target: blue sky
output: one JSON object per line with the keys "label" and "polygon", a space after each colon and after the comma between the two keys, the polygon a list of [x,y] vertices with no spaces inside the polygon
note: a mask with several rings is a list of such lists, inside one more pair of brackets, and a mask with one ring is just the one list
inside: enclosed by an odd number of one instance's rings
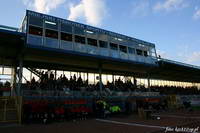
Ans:
{"label": "blue sky", "polygon": [[25,14],[25,10],[29,9],[72,20],[91,25],[116,32],[131,36],[140,39],[151,42],[156,44],[157,51],[162,57],[167,58],[174,60],[188,63],[200,66],[200,0],[5,0],[1,2],[0,9],[0,25],[6,25],[15,27],[19,27],[20,24]]}

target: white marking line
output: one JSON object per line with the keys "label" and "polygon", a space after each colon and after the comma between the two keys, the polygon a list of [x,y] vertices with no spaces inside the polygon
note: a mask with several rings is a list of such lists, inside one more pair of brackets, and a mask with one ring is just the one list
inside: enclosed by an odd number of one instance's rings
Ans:
{"label": "white marking line", "polygon": [[16,125],[18,124],[14,125],[10,124],[12,125],[0,125],[0,128],[4,128],[15,127],[21,127],[21,125]]}
{"label": "white marking line", "polygon": [[121,122],[109,120],[100,119],[96,119],[97,121],[109,123],[118,124],[124,125],[135,126],[142,127],[153,128],[166,129],[166,127],[160,126],[147,125],[143,124],[131,123]]}
{"label": "white marking line", "polygon": [[200,117],[190,117],[184,116],[170,115],[155,115],[157,114],[151,116],[165,117],[178,118],[182,118],[183,119],[187,118],[196,119],[200,119]]}

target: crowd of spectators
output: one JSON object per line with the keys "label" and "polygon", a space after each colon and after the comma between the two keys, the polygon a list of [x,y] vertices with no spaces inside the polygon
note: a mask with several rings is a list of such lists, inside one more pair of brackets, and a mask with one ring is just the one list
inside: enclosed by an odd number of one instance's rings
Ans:
{"label": "crowd of spectators", "polygon": [[104,84],[104,88],[109,88],[110,90],[117,91],[134,91],[137,87],[136,82],[133,83],[129,80],[125,82],[122,81],[120,77],[119,80],[118,78],[115,82],[111,82],[110,84],[109,80],[105,86]]}
{"label": "crowd of spectators", "polygon": [[3,88],[11,88],[11,86],[10,82],[6,81],[5,83],[1,82],[0,83],[0,89]]}
{"label": "crowd of spectators", "polygon": [[40,89],[43,90],[63,90],[63,88],[74,89],[72,90],[77,90],[81,87],[87,86],[88,84],[87,80],[86,82],[85,80],[84,83],[81,77],[77,78],[74,74],[73,78],[72,75],[69,80],[65,75],[61,75],[60,77],[56,79],[54,74],[51,72],[49,75],[46,71],[46,73],[42,72],[41,77],[39,81],[36,81],[34,77],[32,79],[30,82],[28,80],[26,84],[29,89],[34,90]]}
{"label": "crowd of spectators", "polygon": [[[32,79],[30,82],[28,80],[26,84],[25,84],[26,89],[35,90],[41,89],[42,90],[68,90],[79,91],[81,90],[92,91],[96,90],[99,91],[99,82],[98,82],[95,84],[90,84],[89,85],[88,80],[83,81],[82,76],[76,77],[76,75],[71,76],[69,80],[65,75],[62,75],[56,79],[53,73],[51,72],[50,74],[42,72],[41,77],[39,81],[36,81],[34,77]],[[134,84],[130,81],[125,82],[125,83],[119,78],[114,82],[110,82],[108,81],[106,85],[102,84],[102,87],[103,89],[108,88],[111,90],[116,91],[125,91],[130,90],[136,88],[136,85]]]}
{"label": "crowd of spectators", "polygon": [[[99,91],[100,89],[99,81],[95,84],[89,84],[87,79],[84,81],[81,76],[77,77],[74,75],[72,76],[68,79],[65,75],[61,75],[56,79],[54,74],[52,72],[48,74],[47,72],[42,72],[41,75],[40,80],[36,81],[34,77],[33,77],[31,81],[25,84],[25,88],[29,90],[49,90],[68,91],[83,91],[88,92]],[[146,88],[146,87],[141,85],[137,87],[137,80],[132,81],[128,80],[124,83],[120,77],[113,82],[106,81],[108,82],[106,84],[102,84],[102,89],[105,90],[119,92],[148,92],[149,90],[152,92],[159,92],[160,94],[171,95],[169,94],[189,95],[196,95],[200,94],[200,90],[196,87],[192,87],[164,86],[151,86],[150,88]]]}

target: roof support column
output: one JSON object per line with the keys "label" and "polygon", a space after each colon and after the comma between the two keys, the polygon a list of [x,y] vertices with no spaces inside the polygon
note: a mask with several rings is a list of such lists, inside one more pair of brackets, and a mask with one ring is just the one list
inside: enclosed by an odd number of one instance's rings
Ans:
{"label": "roof support column", "polygon": [[136,87],[137,85],[137,80],[134,75],[133,79],[133,83]]}
{"label": "roof support column", "polygon": [[108,81],[108,75],[106,73],[106,85]]}
{"label": "roof support column", "polygon": [[17,73],[17,66],[15,65],[13,69],[12,67],[12,83],[11,96],[15,96],[16,94],[16,89],[15,91],[16,87]]}
{"label": "roof support column", "polygon": [[17,96],[21,96],[21,87],[22,83],[23,69],[23,59],[22,56],[19,60],[19,67],[18,76],[19,80],[18,81],[17,92]]}
{"label": "roof support column", "polygon": [[96,84],[96,77],[94,72],[94,84]]}
{"label": "roof support column", "polygon": [[54,78],[55,76],[54,80],[57,80],[57,70],[55,70],[55,75]]}
{"label": "roof support column", "polygon": [[85,77],[85,73],[83,71],[83,81],[85,82],[86,81]]}
{"label": "roof support column", "polygon": [[99,64],[99,84],[100,92],[102,95],[102,64]]}
{"label": "roof support column", "polygon": [[87,71],[87,86],[89,83],[89,75]]}
{"label": "roof support column", "polygon": [[151,90],[150,85],[151,87],[150,80],[150,75],[149,73],[147,78],[148,84],[148,91],[151,92]]}
{"label": "roof support column", "polygon": [[115,81],[114,74],[112,74],[112,81],[114,85],[115,83]]}

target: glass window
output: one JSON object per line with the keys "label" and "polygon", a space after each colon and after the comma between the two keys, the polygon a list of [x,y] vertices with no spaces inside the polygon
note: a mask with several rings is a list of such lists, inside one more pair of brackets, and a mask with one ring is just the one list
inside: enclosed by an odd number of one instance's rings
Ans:
{"label": "glass window", "polygon": [[148,56],[148,52],[146,51],[142,51],[144,52],[144,56],[147,57]]}
{"label": "glass window", "polygon": [[53,30],[46,29],[45,36],[46,37],[58,39],[58,32]]}
{"label": "glass window", "polygon": [[45,20],[45,27],[51,29],[57,30],[58,28],[58,24],[55,22],[53,22]]}
{"label": "glass window", "polygon": [[72,41],[72,34],[69,34],[61,32],[61,40],[68,41]]}
{"label": "glass window", "polygon": [[100,39],[99,44],[99,46],[102,48],[108,48],[108,43],[105,41],[101,41]]}
{"label": "glass window", "polygon": [[142,55],[142,50],[138,49],[136,49],[137,56],[138,55]]}
{"label": "glass window", "polygon": [[135,49],[130,47],[128,47],[128,50],[129,54],[135,54]]}
{"label": "glass window", "polygon": [[61,24],[61,31],[65,32],[72,33],[72,26],[67,24]]}
{"label": "glass window", "polygon": [[74,32],[75,34],[84,35],[84,29],[83,28],[75,27],[74,28]]}
{"label": "glass window", "polygon": [[114,50],[118,50],[118,44],[112,43],[110,43],[110,49]]}
{"label": "glass window", "polygon": [[96,34],[94,31],[86,30],[84,31],[88,34]]}
{"label": "glass window", "polygon": [[42,28],[37,27],[33,26],[29,26],[29,34],[31,34],[41,36],[43,35],[43,32]]}
{"label": "glass window", "polygon": [[75,42],[83,44],[85,44],[85,37],[75,35]]}
{"label": "glass window", "polygon": [[119,45],[119,48],[121,52],[127,53],[127,47],[125,46]]}
{"label": "glass window", "polygon": [[97,40],[89,38],[87,38],[88,44],[93,46],[97,46]]}
{"label": "glass window", "polygon": [[43,19],[38,17],[30,16],[29,19],[29,24],[35,25],[38,26],[43,27]]}
{"label": "glass window", "polygon": [[20,30],[21,32],[26,33],[27,23],[27,17],[25,17],[23,21],[22,26]]}

